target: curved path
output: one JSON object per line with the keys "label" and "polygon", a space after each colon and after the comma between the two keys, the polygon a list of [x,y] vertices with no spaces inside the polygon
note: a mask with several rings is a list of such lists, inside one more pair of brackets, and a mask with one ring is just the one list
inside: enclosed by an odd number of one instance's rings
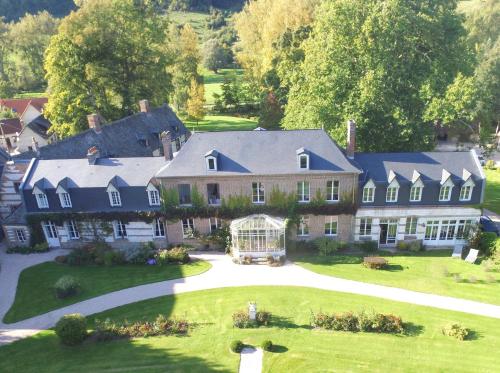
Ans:
{"label": "curved path", "polygon": [[[26,320],[11,324],[0,323],[0,344],[8,342],[32,335],[41,330],[51,328],[61,316],[71,313],[81,313],[85,315],[89,315],[127,304],[161,296],[216,288],[250,286],[299,286],[378,297],[391,300],[496,318],[500,318],[500,306],[462,299],[425,293],[343,279],[317,274],[291,263],[281,267],[269,267],[265,265],[252,265],[248,266],[234,264],[230,257],[220,254],[195,254],[191,256],[211,262],[212,266],[210,270],[199,275],[149,284],[129,288],[106,294],[49,312]],[[7,301],[1,293],[0,300],[1,319],[13,300],[13,296]],[[0,275],[0,285],[4,280],[1,270]],[[56,256],[57,252],[51,252],[48,257]],[[18,281],[11,278],[11,286]]]}

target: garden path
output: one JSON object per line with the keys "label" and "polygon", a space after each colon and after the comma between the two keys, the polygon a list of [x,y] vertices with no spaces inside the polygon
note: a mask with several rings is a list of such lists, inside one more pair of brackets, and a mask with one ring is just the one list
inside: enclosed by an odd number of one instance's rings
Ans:
{"label": "garden path", "polygon": [[[35,334],[39,330],[47,329],[53,326],[61,316],[71,313],[81,313],[85,315],[89,315],[127,304],[162,296],[202,290],[229,287],[254,286],[298,286],[371,296],[397,301],[490,317],[500,318],[500,306],[468,300],[413,291],[397,288],[349,280],[317,274],[291,263],[285,265],[281,267],[269,267],[265,265],[240,265],[234,264],[229,256],[215,253],[192,254],[192,256],[210,262],[213,268],[199,275],[137,286],[106,294],[74,304],[25,320],[10,324],[0,323],[0,344],[5,343]],[[4,299],[3,292],[0,296],[1,319],[14,300],[11,289],[6,289],[9,296]],[[5,287],[16,287],[17,279],[13,274],[5,278],[11,285]],[[45,258],[56,257],[55,252],[50,252]],[[4,281],[3,270],[0,274],[0,286]]]}
{"label": "garden path", "polygon": [[249,347],[244,347],[240,354],[240,360],[239,373],[260,373],[262,370],[263,350],[259,348]]}

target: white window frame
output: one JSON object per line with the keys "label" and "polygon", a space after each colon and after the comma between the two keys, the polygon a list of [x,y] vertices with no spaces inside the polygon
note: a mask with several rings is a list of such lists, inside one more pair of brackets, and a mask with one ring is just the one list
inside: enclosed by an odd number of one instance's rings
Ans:
{"label": "white window frame", "polygon": [[[310,201],[310,183],[307,181],[301,181],[297,182],[297,199],[299,203],[309,203]],[[308,193],[306,195],[306,188]]]}
{"label": "white window frame", "polygon": [[43,225],[43,227],[47,237],[50,239],[54,239],[58,238],[58,234],[56,225],[51,221],[50,220],[42,223]]}
{"label": "white window frame", "polygon": [[417,185],[413,185],[410,190],[410,202],[417,202],[421,201],[422,193],[422,187]]}
{"label": "white window frame", "polygon": [[411,216],[406,218],[405,227],[405,235],[416,235],[417,228],[418,222],[418,217],[414,216]]}
{"label": "white window frame", "polygon": [[362,202],[365,203],[370,203],[374,202],[375,194],[376,187],[372,180],[369,180],[365,185],[363,188]]}
{"label": "white window frame", "polygon": [[119,191],[112,185],[110,184],[107,189],[110,205],[112,207],[118,207],[122,206],[121,196]]}
{"label": "white window frame", "polygon": [[325,216],[325,236],[332,237],[337,236],[338,232],[338,220],[337,216]]}
{"label": "white window frame", "polygon": [[63,193],[59,193],[59,198],[61,203],[61,207],[64,208],[71,208],[72,206],[71,198],[69,193],[65,192],[61,192]]}
{"label": "white window frame", "polygon": [[297,236],[300,237],[308,237],[310,233],[309,230],[309,218],[306,216],[301,216],[300,219],[299,224],[297,227]]}
{"label": "white window frame", "polygon": [[[209,221],[210,233],[214,233],[215,231],[221,227],[221,221],[219,218],[215,217],[209,217]],[[215,229],[212,228],[215,227]],[[212,223],[214,222],[215,224]]]}
{"label": "white window frame", "polygon": [[[446,182],[441,185],[439,192],[439,201],[442,202],[447,202],[451,200],[453,185],[449,179]],[[445,194],[445,191],[447,191],[447,194]]]}
{"label": "white window frame", "polygon": [[365,237],[371,237],[372,235],[372,228],[373,223],[372,218],[361,218],[360,221],[360,228],[359,235]]}
{"label": "white window frame", "polygon": [[[309,156],[308,154],[302,153],[298,155],[298,166],[300,170],[308,170],[310,167],[309,160],[310,162]],[[306,167],[302,167],[302,159],[305,159],[306,161]]]}
{"label": "white window frame", "polygon": [[37,202],[38,208],[42,209],[49,208],[49,205],[47,195],[44,193],[40,192],[35,194]]}
{"label": "white window frame", "polygon": [[186,239],[190,239],[194,238],[194,233],[195,227],[193,218],[186,218],[181,220],[183,238]]}
{"label": "white window frame", "polygon": [[80,239],[80,235],[78,229],[78,228],[74,220],[70,220],[66,222],[66,229],[70,240],[76,240]]}
{"label": "white window frame", "polygon": [[263,183],[261,182],[252,182],[252,203],[257,204],[264,204],[265,202],[265,188]]}
{"label": "white window frame", "polygon": [[149,184],[147,188],[148,197],[149,205],[152,206],[160,206],[161,204],[161,199],[159,191],[154,185],[150,184]]}
{"label": "white window frame", "polygon": [[114,227],[115,239],[126,239],[128,236],[127,228],[125,223],[124,223],[120,220],[116,220],[113,225]]}
{"label": "white window frame", "polygon": [[165,238],[166,236],[166,229],[165,224],[163,220],[159,218],[158,218],[154,220],[153,233],[153,237],[156,238]]}
{"label": "white window frame", "polygon": [[18,242],[25,243],[27,240],[26,233],[24,229],[16,228],[15,231],[16,238]]}
{"label": "white window frame", "polygon": [[[213,172],[218,170],[217,160],[215,157],[211,156],[207,156],[206,159],[206,163],[207,171]],[[213,168],[210,167],[210,162],[212,161],[213,163]]]}
{"label": "white window frame", "polygon": [[[327,193],[327,201],[330,202],[338,202],[339,200],[339,180],[328,180],[327,183],[327,189],[326,187]],[[329,183],[331,183],[331,187],[329,187]]]}
{"label": "white window frame", "polygon": [[472,194],[474,186],[474,183],[469,179],[461,186],[459,198],[460,201],[470,201],[472,198]]}
{"label": "white window frame", "polygon": [[386,191],[386,202],[390,203],[394,203],[397,202],[398,198],[398,193],[399,187],[391,186],[389,186]]}

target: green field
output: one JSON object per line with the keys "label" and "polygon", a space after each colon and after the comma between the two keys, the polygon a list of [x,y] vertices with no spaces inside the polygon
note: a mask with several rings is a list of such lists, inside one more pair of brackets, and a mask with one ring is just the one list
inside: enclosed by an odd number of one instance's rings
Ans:
{"label": "green field", "polygon": [[206,21],[209,16],[207,13],[197,12],[189,12],[173,11],[169,13],[169,17],[172,22],[179,25],[183,25],[189,23],[193,28],[197,34],[201,42],[205,37],[207,32],[206,25]]}
{"label": "green field", "polygon": [[487,209],[500,214],[500,169],[494,170],[489,170],[485,169],[484,171],[487,179],[486,182],[485,196],[484,198],[483,207]]}
{"label": "green field", "polygon": [[[27,268],[21,273],[14,303],[4,318],[4,322],[11,323],[41,314],[72,304],[107,293],[138,285],[184,277],[199,274],[209,269],[210,263],[203,261],[195,261],[182,265],[172,264],[164,266],[130,265],[106,266],[71,266],[50,262],[44,263]],[[70,275],[77,278],[80,283],[82,290],[80,294],[64,299],[58,299],[55,295],[53,287],[56,281],[64,275]]]}
{"label": "green field", "polygon": [[[237,372],[240,357],[228,351],[231,340],[239,339],[248,344],[259,345],[267,338],[277,345],[276,352],[264,354],[264,372],[487,372],[498,371],[500,356],[496,353],[500,344],[500,329],[495,319],[383,300],[376,298],[297,287],[246,287],[218,289],[161,297],[113,309],[95,316],[102,320],[108,317],[118,321],[129,320],[152,319],[159,313],[186,318],[195,325],[186,337],[156,337],[100,342],[89,341],[78,347],[63,347],[51,330],[0,348],[0,372],[96,372],[109,371],[160,372]],[[407,335],[321,331],[310,329],[310,313],[319,311],[330,312],[372,310],[400,315],[409,325]],[[266,309],[274,315],[271,326],[252,329],[233,329],[231,316],[234,311],[245,308],[249,300],[256,301],[259,309]],[[450,322],[458,322],[474,331],[472,340],[462,341],[442,335],[441,329]]]}
{"label": "green field", "polygon": [[196,121],[186,120],[188,119],[183,120],[184,123],[189,130],[193,131],[223,131],[246,130],[254,130],[257,126],[257,119],[249,119],[240,117],[217,115],[207,115],[204,119],[197,124]]}
{"label": "green field", "polygon": [[342,278],[390,286],[418,291],[474,300],[487,303],[500,304],[500,272],[487,272],[484,265],[470,264],[462,260],[451,258],[451,250],[433,250],[418,253],[402,254],[393,254],[382,252],[378,254],[388,259],[389,265],[388,270],[373,270],[362,266],[363,256],[351,255],[316,256],[307,256],[296,258],[295,263],[317,273]]}
{"label": "green field", "polygon": [[207,105],[214,105],[214,100],[213,93],[222,94],[222,89],[221,87],[225,77],[235,76],[239,79],[242,79],[243,75],[243,69],[220,69],[216,75],[213,71],[209,71],[205,69],[202,74],[203,74],[205,86],[205,97]]}

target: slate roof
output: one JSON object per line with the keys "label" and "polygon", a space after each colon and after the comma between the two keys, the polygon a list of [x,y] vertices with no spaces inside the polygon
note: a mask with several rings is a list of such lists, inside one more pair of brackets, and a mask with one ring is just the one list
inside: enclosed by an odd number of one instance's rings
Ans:
{"label": "slate roof", "polygon": [[112,179],[119,180],[118,187],[135,186],[146,186],[157,170],[161,168],[166,162],[163,157],[140,157],[136,158],[104,158],[98,159],[95,165],[90,165],[86,159],[44,160],[36,160],[32,168],[32,173],[27,179],[23,189],[31,189],[36,185],[45,189],[50,188],[56,188],[61,181],[68,187],[89,188],[94,188],[99,187],[106,188]]}
{"label": "slate roof", "polygon": [[400,182],[404,182],[411,183],[415,170],[419,173],[423,182],[434,181],[441,181],[443,170],[447,170],[451,175],[452,181],[458,181],[462,180],[464,169],[468,170],[471,174],[474,180],[479,180],[484,178],[481,170],[472,151],[468,152],[426,152],[404,153],[356,153],[354,160],[364,171],[360,178],[362,182],[372,179],[376,182],[383,183],[388,183],[388,179],[391,169],[396,175],[396,179]]}
{"label": "slate roof", "polygon": [[[166,104],[147,113],[140,112],[108,124],[102,124],[102,133],[96,133],[92,128],[57,142],[40,147],[39,150],[41,159],[67,159],[86,158],[88,149],[93,146],[97,146],[102,157],[151,157],[162,147],[159,135],[164,131],[171,131],[172,140],[189,132],[184,125]],[[28,158],[36,156],[33,152],[25,152],[15,157],[20,158]]]}
{"label": "slate roof", "polygon": [[50,121],[49,121],[42,115],[40,115],[24,127],[28,127],[43,138],[47,139],[48,137],[47,132],[51,125]]}
{"label": "slate roof", "polygon": [[23,128],[22,124],[19,118],[9,118],[7,119],[0,119],[0,125],[2,128],[2,132],[6,135],[12,135],[21,132]]}
{"label": "slate roof", "polygon": [[[173,159],[157,173],[157,177],[180,177],[184,176],[231,175],[235,176],[247,174],[264,175],[276,175],[304,173],[349,172],[359,173],[360,172],[346,157],[342,151],[332,139],[322,130],[291,130],[289,131],[242,131],[194,133]],[[296,151],[301,148],[306,148],[310,156],[310,170],[299,170]],[[208,171],[206,166],[205,155],[212,151],[217,151],[217,171]]]}

